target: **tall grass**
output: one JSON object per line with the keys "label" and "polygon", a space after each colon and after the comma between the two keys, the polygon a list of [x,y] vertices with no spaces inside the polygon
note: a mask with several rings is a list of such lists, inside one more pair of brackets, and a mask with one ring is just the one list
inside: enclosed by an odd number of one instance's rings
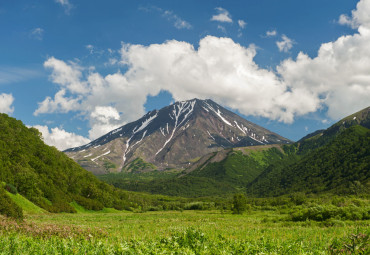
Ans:
{"label": "tall grass", "polygon": [[329,254],[344,251],[350,243],[350,237],[354,235],[358,236],[352,249],[360,254],[370,247],[364,241],[369,235],[369,220],[346,221],[341,224],[328,227],[321,222],[312,221],[298,222],[286,221],[285,216],[276,211],[255,211],[242,215],[223,214],[217,211],[191,211],[175,212],[168,212],[157,212],[135,213],[130,212],[65,214],[37,214],[27,215],[24,223],[18,223],[1,217],[0,232],[0,254]]}

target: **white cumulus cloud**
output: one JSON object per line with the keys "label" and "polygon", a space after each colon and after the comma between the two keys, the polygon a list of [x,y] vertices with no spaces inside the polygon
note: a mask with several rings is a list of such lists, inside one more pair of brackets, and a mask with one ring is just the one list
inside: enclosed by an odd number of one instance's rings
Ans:
{"label": "white cumulus cloud", "polygon": [[0,113],[4,113],[9,114],[13,113],[14,109],[14,107],[12,107],[13,101],[14,101],[14,97],[10,94],[3,93],[1,94],[0,95]]}
{"label": "white cumulus cloud", "polygon": [[211,21],[215,21],[222,22],[231,23],[233,22],[230,13],[225,9],[220,7],[216,7],[218,8],[215,8],[218,13],[219,14],[214,15],[211,17]]}
{"label": "white cumulus cloud", "polygon": [[90,140],[82,136],[72,133],[66,131],[57,127],[49,129],[48,126],[34,125],[36,126],[32,126],[37,129],[42,133],[43,139],[46,144],[50,146],[54,146],[61,151],[69,148],[74,147],[80,146],[86,144],[90,142]]}
{"label": "white cumulus cloud", "polygon": [[361,109],[369,105],[370,91],[370,47],[370,33],[366,32],[348,36],[342,36],[335,41],[323,44],[320,48],[317,57],[311,59],[307,54],[300,52],[295,61],[291,59],[286,60],[278,67],[278,71],[283,78],[285,83],[298,88],[309,89],[315,98],[321,98],[322,103],[328,106],[328,113],[331,118],[337,119]]}
{"label": "white cumulus cloud", "polygon": [[[283,61],[274,71],[259,67],[253,60],[257,53],[255,45],[245,47],[228,38],[222,38],[207,36],[201,39],[197,48],[190,43],[173,40],[167,41],[161,44],[141,45],[122,44],[121,53],[121,64],[126,65],[126,73],[119,72],[103,76],[94,70],[87,72],[74,64],[51,58],[45,62],[45,67],[52,69],[51,80],[60,87],[54,98],[48,97],[41,103],[35,113],[44,113],[56,111],[75,111],[89,119],[91,128],[89,138],[93,139],[125,123],[135,120],[144,114],[144,105],[148,96],[156,96],[161,90],[170,92],[175,100],[184,100],[193,98],[212,99],[221,104],[236,110],[245,115],[261,116],[291,124],[296,116],[301,116],[325,107],[330,118],[337,119],[369,105],[370,91],[370,29],[365,18],[356,18],[361,22],[358,27],[358,32],[353,35],[341,36],[335,41],[322,44],[316,57],[311,57],[301,51],[295,59],[290,58]],[[370,0],[364,0],[357,4],[358,8],[366,7]],[[352,13],[364,13],[359,8]],[[290,47],[288,42],[282,49]]]}
{"label": "white cumulus cloud", "polygon": [[368,0],[362,0],[358,2],[356,9],[352,11],[352,13],[351,17],[345,14],[340,15],[338,22],[343,25],[348,25],[355,29],[360,27],[361,26],[365,28],[370,29],[370,1]]}
{"label": "white cumulus cloud", "polygon": [[90,120],[92,128],[90,129],[89,133],[89,137],[97,138],[103,134],[110,132],[112,130],[117,128],[123,124],[121,120],[120,119],[120,115],[118,111],[114,108],[110,106],[96,106],[94,110],[90,115]]}

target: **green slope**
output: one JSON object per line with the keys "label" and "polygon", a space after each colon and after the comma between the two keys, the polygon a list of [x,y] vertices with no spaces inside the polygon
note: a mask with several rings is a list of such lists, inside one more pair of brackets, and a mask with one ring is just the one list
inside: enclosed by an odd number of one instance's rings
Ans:
{"label": "green slope", "polygon": [[183,172],[174,176],[167,173],[158,174],[157,179],[153,175],[151,179],[142,178],[146,174],[137,174],[135,179],[123,174],[109,175],[100,178],[118,187],[134,191],[142,191],[157,194],[162,194],[174,196],[193,197],[216,196],[227,196],[232,193],[244,192],[246,185],[255,179],[272,162],[280,160],[286,156],[284,152],[276,148],[258,146],[258,149],[240,148],[230,150],[222,160],[218,162],[212,162],[213,157],[216,157],[216,152],[203,164],[189,173]]}
{"label": "green slope", "polygon": [[370,128],[370,106],[364,109],[351,115],[344,118],[325,130],[320,130],[313,133],[303,138],[297,143],[298,147],[297,154],[302,155],[306,154],[318,148],[327,144],[335,139],[340,133],[349,128],[355,126],[362,126],[366,128]]}
{"label": "green slope", "polygon": [[[258,151],[252,151],[247,155],[243,154],[241,150],[232,150],[223,161],[210,163],[203,167],[197,169],[189,174],[189,176],[205,177],[213,179],[219,181],[226,182],[240,188],[244,186],[254,180],[265,168],[269,163],[278,160],[282,159],[284,157],[283,153],[276,148],[266,149],[268,150]],[[243,150],[248,150],[247,148]]]}
{"label": "green slope", "polygon": [[360,125],[354,125],[340,132],[325,145],[311,150],[300,158],[293,160],[284,160],[276,164],[270,166],[254,181],[248,187],[248,192],[254,195],[261,196],[275,196],[295,192],[305,192],[316,193],[329,192],[342,194],[355,193],[368,193],[370,172],[370,130]]}
{"label": "green slope", "polygon": [[104,208],[114,208],[119,209],[141,207],[144,205],[150,205],[157,198],[142,194],[137,194],[117,189],[110,185],[99,180],[92,174],[81,167],[62,152],[58,151],[56,148],[45,145],[39,132],[33,128],[27,128],[22,122],[10,117],[5,114],[0,114],[0,183],[2,183],[0,189],[4,191],[4,182],[17,189],[20,195],[10,195],[12,199],[4,192],[1,194],[4,203],[10,203],[14,200],[18,204],[26,211],[37,211],[37,208],[26,202],[28,200],[37,206],[49,212],[76,212],[76,208],[70,204],[75,202],[89,210],[101,210]]}
{"label": "green slope", "polygon": [[22,209],[25,214],[36,214],[45,213],[46,211],[33,203],[19,193],[15,194],[14,194],[7,192],[7,195]]}
{"label": "green slope", "polygon": [[319,130],[303,138],[296,143],[285,147],[286,151],[289,151],[290,156],[282,161],[272,163],[261,175],[248,185],[247,192],[254,195],[261,196],[274,196],[298,191],[311,192],[326,192],[347,193],[368,192],[370,167],[367,162],[369,162],[369,148],[368,131],[370,127],[370,106],[362,110],[344,118],[325,130]]}

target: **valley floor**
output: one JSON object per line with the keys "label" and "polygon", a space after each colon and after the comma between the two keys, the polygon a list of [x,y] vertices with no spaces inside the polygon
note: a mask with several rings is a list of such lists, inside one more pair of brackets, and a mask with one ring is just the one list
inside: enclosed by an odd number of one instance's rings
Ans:
{"label": "valley floor", "polygon": [[24,223],[20,224],[5,218],[0,218],[0,254],[342,254],[346,254],[352,250],[358,252],[362,249],[369,249],[368,244],[370,220],[318,222],[313,221],[293,222],[287,220],[287,214],[278,210],[265,211],[251,211],[241,215],[233,215],[229,212],[211,211],[167,211],[138,213],[128,212],[103,212],[68,214],[32,214],[26,215]]}

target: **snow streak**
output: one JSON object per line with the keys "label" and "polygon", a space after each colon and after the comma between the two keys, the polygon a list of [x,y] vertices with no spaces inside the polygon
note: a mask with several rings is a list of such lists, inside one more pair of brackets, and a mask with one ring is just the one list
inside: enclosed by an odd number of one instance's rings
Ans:
{"label": "snow streak", "polygon": [[210,137],[214,140],[216,139],[211,135],[209,131],[207,130],[208,133]]}
{"label": "snow streak", "polygon": [[232,124],[224,118],[221,114],[222,114],[220,110],[218,108],[217,111],[211,106],[208,103],[204,102],[208,107],[211,110],[224,122],[228,125],[231,126],[232,126]]}
{"label": "snow streak", "polygon": [[[159,149],[155,155],[156,155],[162,151],[166,145],[170,142],[173,137],[174,134],[178,127],[180,127],[183,122],[187,119],[189,115],[193,112],[194,106],[196,102],[195,100],[191,101],[183,101],[178,103],[174,105],[174,108],[170,114],[171,119],[173,117],[175,121],[175,124],[171,133],[170,137],[165,142],[163,146]],[[180,121],[180,115],[184,115],[183,119]]]}
{"label": "snow streak", "polygon": [[91,159],[94,163],[95,161],[96,160],[101,157],[110,153],[110,149],[109,151],[103,154],[92,159]]}
{"label": "snow streak", "polygon": [[[141,123],[141,125],[138,129],[137,126],[133,129],[131,137],[126,141],[125,152],[124,150],[123,156],[123,160],[122,167],[123,167],[126,161],[126,156],[131,149],[130,146],[130,142],[131,140],[135,135],[136,134],[144,129],[157,117],[158,113],[157,111],[156,114],[150,117]],[[133,146],[134,146],[141,141],[144,137],[146,133],[146,131],[145,131],[140,141],[136,142]]]}

